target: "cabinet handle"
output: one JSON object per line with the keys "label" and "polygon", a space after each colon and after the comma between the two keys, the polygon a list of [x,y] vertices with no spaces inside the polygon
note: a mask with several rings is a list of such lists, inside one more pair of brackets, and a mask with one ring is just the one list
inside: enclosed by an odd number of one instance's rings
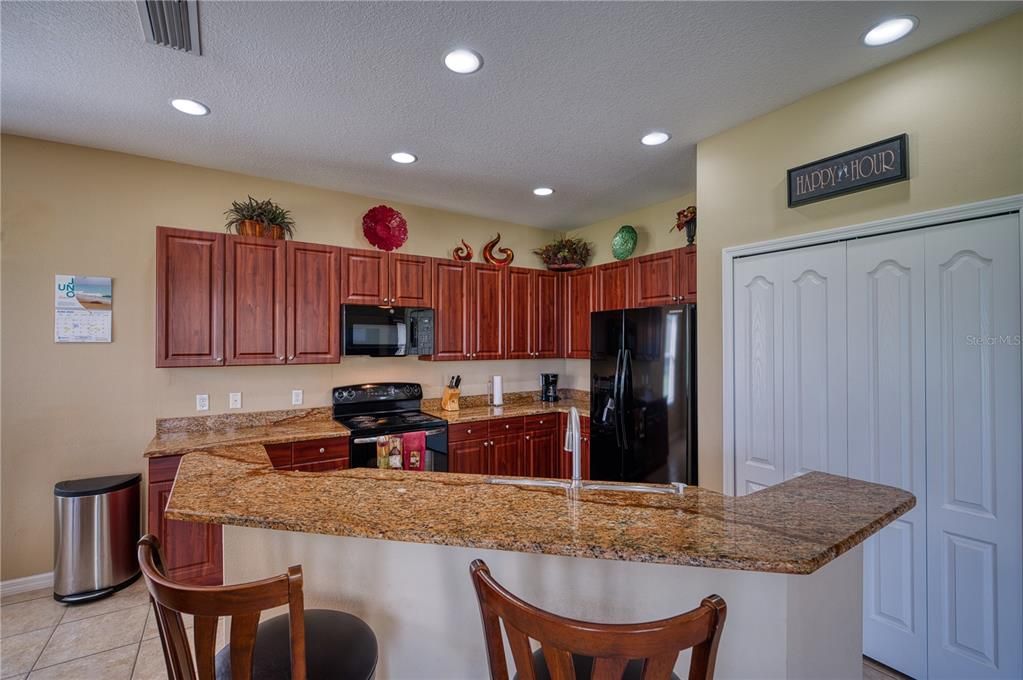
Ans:
{"label": "cabinet handle", "polygon": [[526,435],[525,438],[527,441],[530,440],[530,436],[528,435]]}
{"label": "cabinet handle", "polygon": [[285,359],[286,358],[282,355],[278,357],[279,362],[280,361],[284,361]]}
{"label": "cabinet handle", "polygon": [[216,362],[218,362],[218,363],[223,361],[223,358],[219,356],[215,358]]}
{"label": "cabinet handle", "polygon": [[290,361],[295,359],[295,356],[293,355],[289,355],[288,358],[289,362]]}
{"label": "cabinet handle", "polygon": [[505,427],[506,431],[508,429],[510,429],[510,425],[508,424],[506,424]]}
{"label": "cabinet handle", "polygon": [[541,425],[545,422],[542,419],[538,421]]}
{"label": "cabinet handle", "polygon": [[325,453],[325,449],[324,447],[320,447],[318,452],[322,454]]}
{"label": "cabinet handle", "polygon": [[466,430],[467,434],[471,434],[472,433],[472,429],[471,428]]}

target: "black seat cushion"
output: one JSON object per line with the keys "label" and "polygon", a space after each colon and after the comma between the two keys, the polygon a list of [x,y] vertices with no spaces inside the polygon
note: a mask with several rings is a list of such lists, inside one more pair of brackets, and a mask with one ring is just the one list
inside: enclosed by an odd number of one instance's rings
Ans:
{"label": "black seat cushion", "polygon": [[[378,659],[377,640],[371,628],[359,618],[346,612],[313,609],[305,611],[305,627],[307,680],[368,680],[373,677]],[[291,678],[289,625],[288,615],[284,614],[260,623],[258,627],[254,651],[252,680],[287,680]],[[231,680],[230,644],[216,655],[216,680]]]}
{"label": "black seat cushion", "polygon": [[[572,654],[576,680],[590,680],[594,662],[593,657]],[[538,649],[533,654],[533,663],[536,680],[551,680],[551,676],[544,657],[542,651]],[[627,666],[621,680],[641,680],[643,665],[643,660],[630,660]],[[678,676],[672,673],[671,680],[679,680]],[[520,676],[516,673],[515,680]]]}

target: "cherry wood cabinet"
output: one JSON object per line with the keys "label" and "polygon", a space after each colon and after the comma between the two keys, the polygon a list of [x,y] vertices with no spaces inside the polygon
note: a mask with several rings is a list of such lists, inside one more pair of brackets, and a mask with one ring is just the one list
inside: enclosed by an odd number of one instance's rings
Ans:
{"label": "cherry wood cabinet", "polygon": [[171,520],[165,517],[165,507],[171,491],[181,456],[149,458],[148,509],[148,532],[157,536],[161,543],[164,563],[168,577],[175,581],[196,585],[221,585],[223,581],[222,528],[218,525]]}
{"label": "cherry wood cabinet", "polygon": [[525,421],[525,460],[528,467],[524,474],[534,477],[541,477],[554,478],[561,477],[561,457],[560,453],[563,445],[563,439],[558,442],[559,424],[558,414],[536,416],[526,416]]}
{"label": "cherry wood cabinet", "polygon": [[433,263],[433,280],[436,298],[434,326],[435,330],[433,355],[419,358],[426,360],[470,360],[471,316],[471,280],[470,275],[471,265],[463,262],[435,259]]}
{"label": "cherry wood cabinet", "polygon": [[287,363],[303,364],[336,363],[340,362],[340,311],[341,251],[338,247],[287,241],[286,253],[287,257],[286,330]]}
{"label": "cherry wood cabinet", "polygon": [[522,476],[527,475],[523,435],[519,434],[493,436],[489,441],[487,473],[492,475],[505,476]]}
{"label": "cherry wood cabinet", "polygon": [[594,268],[585,268],[565,274],[562,282],[563,318],[564,329],[563,344],[565,358],[590,359],[590,315],[594,308],[596,293],[596,277]]}
{"label": "cherry wood cabinet", "polygon": [[471,267],[471,333],[472,341],[470,350],[472,360],[500,359],[505,358],[505,319],[506,281],[504,269],[498,266],[473,263]]}
{"label": "cherry wood cabinet", "polygon": [[276,444],[264,445],[274,469],[316,472],[350,468],[350,443],[347,437],[341,437]]}
{"label": "cherry wood cabinet", "polygon": [[682,302],[691,303],[696,303],[697,299],[697,253],[695,244],[678,250],[679,256],[679,273],[681,281],[679,294]]}
{"label": "cherry wood cabinet", "polygon": [[[565,414],[551,413],[521,417],[495,419],[450,425],[448,434],[449,470],[453,472],[506,476],[571,477],[571,456],[563,450],[564,435],[567,418]],[[588,418],[583,417],[583,442],[584,478],[588,478],[589,463],[588,448]]]}
{"label": "cherry wood cabinet", "polygon": [[286,310],[285,293],[286,241],[253,237],[227,236],[225,254],[225,364],[232,365],[280,364],[286,361],[286,336],[285,332]]}
{"label": "cherry wood cabinet", "polygon": [[394,305],[398,306],[433,307],[433,278],[430,266],[431,258],[412,255],[371,250],[351,249],[345,248],[343,252],[342,303],[347,304]]}
{"label": "cherry wood cabinet", "polygon": [[455,424],[449,426],[448,439],[448,466],[450,472],[473,474],[487,474],[487,454],[489,447],[489,431],[487,421],[473,423]]}
{"label": "cherry wood cabinet", "polygon": [[633,306],[632,279],[633,260],[627,260],[604,264],[596,267],[597,285],[597,300],[593,311],[602,311],[628,308]]}
{"label": "cherry wood cabinet", "polygon": [[156,367],[199,366],[219,366],[224,364],[224,234],[162,227],[157,227],[156,260]]}
{"label": "cherry wood cabinet", "polygon": [[343,248],[342,253],[342,304],[363,304],[372,305],[387,304],[389,300],[387,253],[382,251]]}
{"label": "cherry wood cabinet", "polygon": [[506,342],[506,359],[556,358],[560,355],[560,328],[558,320],[560,285],[557,273],[523,268],[509,268],[507,275],[507,298],[505,316]]}

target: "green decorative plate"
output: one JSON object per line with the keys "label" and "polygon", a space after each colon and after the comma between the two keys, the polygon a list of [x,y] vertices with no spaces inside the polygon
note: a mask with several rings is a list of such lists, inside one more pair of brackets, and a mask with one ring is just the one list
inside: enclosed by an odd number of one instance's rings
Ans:
{"label": "green decorative plate", "polygon": [[631,256],[634,251],[637,244],[638,235],[634,227],[630,225],[623,225],[612,238],[611,246],[614,257],[619,260],[623,260]]}

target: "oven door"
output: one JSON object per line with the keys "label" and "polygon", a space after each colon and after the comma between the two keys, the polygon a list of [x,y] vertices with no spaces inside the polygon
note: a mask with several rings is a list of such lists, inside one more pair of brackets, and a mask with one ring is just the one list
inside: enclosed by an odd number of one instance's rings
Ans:
{"label": "oven door", "polygon": [[343,312],[344,355],[379,356],[407,356],[409,336],[406,308],[353,305],[344,305]]}
{"label": "oven door", "polygon": [[[426,428],[426,471],[443,472],[448,472],[448,442],[447,429],[446,425],[433,426]],[[350,464],[352,468],[360,467],[377,468],[376,436],[365,436],[353,433],[350,443]],[[389,431],[387,435],[394,435],[421,430],[413,428],[408,430],[398,431]]]}

